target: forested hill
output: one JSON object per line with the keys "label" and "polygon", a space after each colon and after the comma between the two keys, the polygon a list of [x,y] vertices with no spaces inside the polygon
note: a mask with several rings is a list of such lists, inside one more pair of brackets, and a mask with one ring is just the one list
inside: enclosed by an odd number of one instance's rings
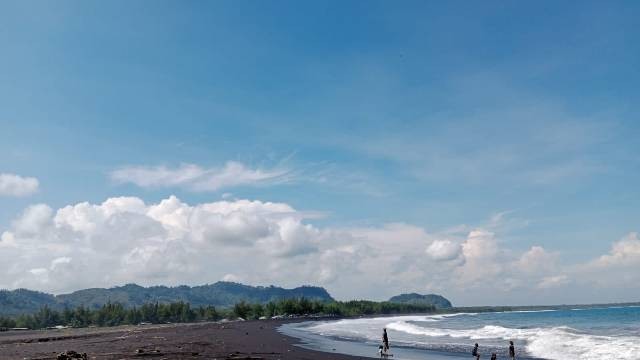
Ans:
{"label": "forested hill", "polygon": [[51,307],[56,307],[59,303],[53,295],[40,292],[23,289],[18,289],[12,291],[0,290],[0,316],[23,314],[27,314],[35,312],[45,305]]}
{"label": "forested hill", "polygon": [[389,299],[389,302],[419,305],[434,305],[438,309],[444,309],[451,308],[452,306],[451,302],[443,296],[434,294],[423,295],[415,293],[408,294],[403,294],[395,296]]}
{"label": "forested hill", "polygon": [[23,289],[11,291],[4,290],[0,291],[0,315],[12,315],[35,312],[44,305],[60,310],[66,306],[71,307],[84,306],[92,308],[97,308],[108,302],[118,302],[127,307],[140,306],[145,303],[156,302],[165,303],[181,301],[188,302],[193,306],[210,305],[221,307],[231,306],[243,300],[252,303],[264,303],[282,299],[303,297],[310,300],[329,301],[334,300],[323,287],[304,286],[291,289],[287,289],[273,286],[265,287],[260,286],[256,287],[230,282],[219,282],[212,284],[192,287],[188,286],[169,287],[163,286],[144,287],[134,284],[106,289],[102,288],[85,289],[68,294],[54,295]]}

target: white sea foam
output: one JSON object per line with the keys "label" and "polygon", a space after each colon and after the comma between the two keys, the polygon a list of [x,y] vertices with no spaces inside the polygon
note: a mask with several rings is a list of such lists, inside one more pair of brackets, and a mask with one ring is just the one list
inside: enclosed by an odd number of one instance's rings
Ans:
{"label": "white sea foam", "polygon": [[449,314],[426,315],[414,316],[379,317],[370,318],[350,319],[344,319],[335,321],[321,322],[314,324],[306,329],[318,333],[322,333],[328,330],[334,333],[338,331],[354,332],[351,330],[358,328],[363,330],[369,328],[378,330],[388,324],[399,321],[404,322],[436,322],[447,318],[467,315],[472,316],[477,315],[477,313],[453,313]]}
{"label": "white sea foam", "polygon": [[578,360],[613,359],[627,360],[638,359],[640,352],[640,337],[628,336],[613,337],[585,334],[568,327],[520,329],[507,328],[499,326],[488,325],[478,329],[468,329],[460,330],[436,328],[427,328],[401,321],[397,321],[386,326],[390,329],[413,335],[436,337],[467,338],[471,340],[496,339],[508,340],[517,339],[526,341],[526,351],[536,357],[548,359]]}
{"label": "white sea foam", "polygon": [[530,356],[554,360],[591,360],[614,359],[625,360],[640,359],[640,336],[631,335],[609,336],[589,334],[564,326],[530,328],[526,329],[510,328],[493,325],[488,325],[473,329],[452,329],[437,327],[444,318],[470,314],[444,314],[428,316],[409,316],[354,319],[316,323],[305,329],[317,334],[372,342],[379,341],[381,328],[385,327],[391,331],[398,332],[394,340],[418,346],[425,346],[436,343],[464,344],[470,342],[483,340],[490,343],[501,343],[507,340],[518,340],[524,342],[526,351]]}
{"label": "white sea foam", "polygon": [[451,317],[466,316],[471,316],[478,315],[478,313],[452,313],[448,314],[444,314],[430,315],[424,318],[436,320],[440,320]]}
{"label": "white sea foam", "polygon": [[543,310],[521,310],[509,311],[507,312],[514,313],[536,313],[551,312],[555,312],[559,310],[551,309],[545,309]]}

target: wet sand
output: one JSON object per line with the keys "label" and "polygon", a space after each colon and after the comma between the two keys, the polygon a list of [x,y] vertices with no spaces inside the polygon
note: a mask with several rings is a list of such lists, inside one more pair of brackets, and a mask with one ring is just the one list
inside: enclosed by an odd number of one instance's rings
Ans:
{"label": "wet sand", "polygon": [[[304,327],[310,322],[290,322],[279,327],[279,331],[296,339],[298,339],[296,343],[308,349],[333,353],[347,354],[357,356],[362,356],[368,358],[378,358],[377,353],[379,344],[368,341],[362,342],[351,341],[330,337],[322,336],[306,331],[301,330],[300,326]],[[450,352],[445,352],[421,348],[397,346],[391,338],[391,352],[394,356],[387,359],[395,360],[465,360],[469,358],[468,353]]]}
{"label": "wet sand", "polygon": [[285,322],[281,321],[248,321],[242,322],[125,326],[110,328],[98,328],[0,332],[0,359],[56,359],[58,354],[71,350],[81,353],[87,353],[89,359],[138,359],[142,358],[163,359],[298,359],[313,360],[317,359],[340,360],[371,359],[333,353],[321,352],[296,346],[300,340],[280,334],[276,329]]}

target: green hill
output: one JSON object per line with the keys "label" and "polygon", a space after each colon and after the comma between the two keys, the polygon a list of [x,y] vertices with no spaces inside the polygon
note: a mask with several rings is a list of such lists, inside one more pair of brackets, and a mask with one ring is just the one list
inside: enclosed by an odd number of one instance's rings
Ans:
{"label": "green hill", "polygon": [[211,305],[219,307],[229,307],[243,300],[252,303],[264,303],[283,299],[304,297],[310,300],[329,301],[334,300],[323,287],[305,286],[289,289],[272,286],[265,287],[261,286],[256,287],[230,282],[218,282],[213,284],[192,287],[188,286],[167,287],[161,286],[144,287],[134,284],[128,284],[123,286],[110,288],[96,288],[80,290],[69,294],[54,295],[23,289],[10,291],[6,290],[0,290],[0,315],[14,315],[34,312],[45,305],[55,309],[61,309],[65,307],[76,307],[81,305],[91,308],[97,308],[108,302],[117,302],[122,304],[126,307],[139,306],[143,304],[152,302],[167,303],[180,301],[189,302],[192,306]]}
{"label": "green hill", "polygon": [[0,315],[13,315],[34,313],[44,306],[55,307],[59,304],[53,295],[25,289],[18,289],[12,291],[4,290],[0,290]]}
{"label": "green hill", "polygon": [[411,293],[407,294],[403,294],[392,297],[389,300],[389,302],[421,305],[434,305],[438,309],[444,309],[451,308],[452,306],[451,302],[443,296],[434,294],[423,295],[415,293]]}

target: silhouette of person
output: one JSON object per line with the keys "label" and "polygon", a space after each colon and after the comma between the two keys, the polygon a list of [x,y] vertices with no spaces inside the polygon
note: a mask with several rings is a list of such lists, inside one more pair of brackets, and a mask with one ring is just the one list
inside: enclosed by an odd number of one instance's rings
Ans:
{"label": "silhouette of person", "polygon": [[478,347],[479,347],[478,343],[475,343],[475,345],[472,351],[472,356],[476,357],[476,360],[478,360],[480,359],[480,355]]}
{"label": "silhouette of person", "polygon": [[387,353],[389,349],[389,342],[387,333],[386,328],[383,328],[383,332],[382,339],[384,348],[384,352]]}

